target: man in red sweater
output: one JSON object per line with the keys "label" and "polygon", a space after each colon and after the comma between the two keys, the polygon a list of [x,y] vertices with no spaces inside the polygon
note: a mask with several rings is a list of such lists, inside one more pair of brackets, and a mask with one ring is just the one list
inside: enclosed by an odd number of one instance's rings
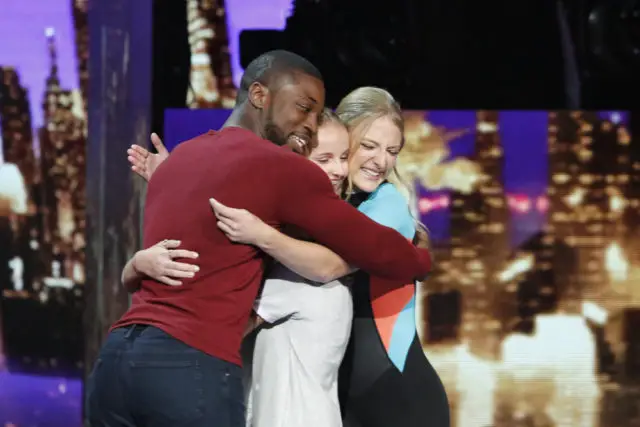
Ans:
{"label": "man in red sweater", "polygon": [[171,426],[244,427],[244,399],[239,351],[242,338],[262,277],[264,255],[252,246],[231,243],[216,226],[208,201],[211,196],[226,204],[247,209],[272,225],[290,224],[300,228],[359,268],[379,276],[408,282],[426,275],[430,266],[429,252],[414,247],[395,231],[377,224],[337,197],[324,173],[305,158],[281,147],[287,145],[302,150],[312,143],[317,129],[317,119],[324,105],[324,85],[319,71],[305,59],[287,51],[273,51],[260,56],[247,67],[238,92],[237,106],[221,130],[205,134],[179,145],[168,159],[159,166],[149,183],[145,208],[143,246],[148,247],[164,239],[179,238],[184,246],[200,254],[198,274],[179,287],[172,287],[150,280],[144,280],[139,291],[133,295],[131,308],[112,326],[87,385],[87,413],[92,426]]}

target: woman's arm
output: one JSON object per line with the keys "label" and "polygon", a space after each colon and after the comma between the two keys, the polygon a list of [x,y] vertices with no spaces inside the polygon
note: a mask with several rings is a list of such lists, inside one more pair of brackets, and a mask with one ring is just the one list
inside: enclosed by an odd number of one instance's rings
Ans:
{"label": "woman's arm", "polygon": [[140,286],[141,281],[144,277],[144,275],[137,271],[134,266],[136,257],[139,252],[136,252],[133,257],[128,260],[122,272],[121,279],[123,285],[128,293],[132,293],[138,290]]}
{"label": "woman's arm", "polygon": [[[346,275],[357,269],[350,266],[338,255],[329,249],[318,244],[294,239],[270,227],[271,230],[263,235],[257,245],[264,251],[279,261],[288,268],[306,278],[324,283]],[[384,183],[360,205],[359,210],[377,223],[393,229],[397,231],[409,240],[414,239],[416,231],[416,224],[410,213],[407,201],[392,183]],[[425,247],[424,242],[428,240],[428,235],[420,228],[419,242],[421,247]],[[309,277],[311,273],[316,277]]]}
{"label": "woman's arm", "polygon": [[199,256],[197,253],[183,249],[178,249],[181,242],[176,240],[165,240],[147,249],[136,252],[132,258],[126,263],[121,276],[123,286],[131,293],[139,289],[141,281],[145,278],[150,278],[170,286],[179,286],[183,283],[178,279],[192,278],[200,268],[196,265],[180,262],[173,260],[179,258],[195,259]]}
{"label": "woman's arm", "polygon": [[355,270],[339,256],[328,248],[315,243],[294,239],[266,224],[261,220],[246,210],[226,207],[212,198],[210,202],[218,220],[218,226],[227,236],[231,240],[235,242],[255,245],[289,269],[307,279],[322,283],[326,283],[346,275]]}
{"label": "woman's arm", "polygon": [[291,237],[265,224],[265,226],[271,229],[256,245],[266,253],[294,272],[310,280],[322,283],[326,283],[351,273],[356,270],[338,255],[329,249],[316,243],[298,240]]}
{"label": "woman's arm", "polygon": [[[295,239],[284,234],[268,225],[246,210],[227,207],[213,199],[209,200],[218,220],[218,226],[232,241],[255,245],[288,268],[305,278],[322,283],[326,283],[356,271],[355,267],[350,266],[344,259],[329,249],[319,244]],[[362,203],[359,210],[377,223],[396,230],[409,240],[413,239],[416,231],[415,222],[411,216],[407,201],[393,184],[385,183]]]}

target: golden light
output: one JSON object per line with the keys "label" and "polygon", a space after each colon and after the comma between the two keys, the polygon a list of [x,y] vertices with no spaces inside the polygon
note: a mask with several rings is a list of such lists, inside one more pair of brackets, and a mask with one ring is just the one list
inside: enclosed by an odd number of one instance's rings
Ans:
{"label": "golden light", "polygon": [[19,169],[15,164],[7,163],[2,163],[0,166],[0,197],[3,201],[2,206],[6,207],[8,211],[6,214],[13,213],[22,215],[27,213],[28,201],[28,195],[25,181]]}
{"label": "golden light", "polygon": [[582,313],[585,318],[599,325],[603,325],[607,322],[609,314],[607,310],[602,307],[594,302],[588,301],[584,301],[582,304]]}
{"label": "golden light", "polygon": [[624,255],[622,248],[615,242],[614,242],[609,245],[605,251],[605,267],[612,280],[617,281],[623,281],[627,279],[629,272],[629,264]]}
{"label": "golden light", "polygon": [[[408,182],[420,182],[425,188],[433,190],[450,189],[464,193],[471,193],[481,180],[481,169],[477,163],[465,158],[457,158],[450,161],[446,161],[450,154],[449,142],[467,133],[466,129],[450,131],[433,125],[426,120],[423,113],[408,112],[404,114],[405,120],[405,145],[399,156],[397,163],[398,172],[402,179]],[[410,199],[414,199],[416,194],[412,194]]]}
{"label": "golden light", "polygon": [[565,202],[571,207],[575,207],[582,203],[587,192],[585,188],[579,187],[574,189],[571,193],[564,198]]}
{"label": "golden light", "polygon": [[505,388],[504,399],[511,400],[517,411],[524,414],[542,411],[551,417],[555,425],[592,427],[596,425],[597,406],[599,397],[596,375],[596,361],[595,342],[591,332],[583,317],[579,315],[553,314],[536,316],[535,333],[531,336],[520,334],[512,334],[504,339],[502,348],[504,361],[502,375],[505,380]]}
{"label": "golden light", "polygon": [[593,151],[590,150],[585,148],[581,148],[577,150],[577,154],[580,160],[584,162],[586,162],[592,159],[593,155]]}
{"label": "golden light", "polygon": [[68,192],[58,191],[56,195],[57,197],[57,205],[58,227],[60,236],[63,241],[70,242],[73,234],[77,227],[74,215],[73,206],[71,196]]}
{"label": "golden light", "polygon": [[629,145],[631,141],[631,136],[627,129],[620,127],[617,132],[618,140],[619,144],[624,145]]}
{"label": "golden light", "polygon": [[[449,188],[465,194],[471,193],[475,187],[481,180],[481,169],[477,164],[467,159],[459,158],[442,165],[445,169],[442,175],[441,188]],[[426,180],[422,179],[424,184]]]}
{"label": "golden light", "polygon": [[497,123],[490,122],[484,121],[479,121],[476,128],[479,133],[493,133],[497,131],[498,127]]}
{"label": "golden light", "polygon": [[553,181],[558,184],[563,184],[567,182],[571,179],[570,175],[566,173],[557,173],[552,176]]}
{"label": "golden light", "polygon": [[534,264],[534,257],[532,254],[528,254],[517,259],[511,262],[503,271],[499,273],[498,277],[501,282],[508,282],[512,280],[517,276],[527,271],[531,270]]}
{"label": "golden light", "polygon": [[492,425],[494,421],[496,405],[495,397],[498,363],[482,359],[472,353],[467,343],[465,343],[449,347],[437,347],[424,349],[426,354],[432,364],[437,369],[451,399],[454,403],[456,423],[456,427],[475,427]]}
{"label": "golden light", "polygon": [[620,190],[614,187],[607,188],[607,192],[609,196],[609,208],[612,213],[618,214],[623,212],[627,204],[627,201],[622,194]]}

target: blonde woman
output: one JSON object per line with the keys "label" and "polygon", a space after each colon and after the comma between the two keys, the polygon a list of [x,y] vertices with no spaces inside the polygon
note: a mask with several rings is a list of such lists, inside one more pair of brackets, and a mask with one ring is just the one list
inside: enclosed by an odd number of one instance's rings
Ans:
{"label": "blonde woman", "polygon": [[[415,321],[416,287],[414,283],[400,284],[377,278],[359,270],[355,275],[352,290],[354,306],[354,318],[350,343],[340,371],[341,398],[346,427],[384,427],[391,426],[414,427],[446,427],[450,425],[448,400],[443,386],[436,372],[424,355],[417,332]],[[388,179],[395,174],[397,158],[404,145],[404,123],[400,106],[386,90],[373,87],[363,87],[353,91],[340,102],[336,112],[349,130],[352,142],[349,165],[349,182],[352,187],[351,201],[359,210],[378,222],[395,229],[406,237],[420,244],[426,244],[427,237],[423,227],[415,221],[410,212],[408,201]]]}

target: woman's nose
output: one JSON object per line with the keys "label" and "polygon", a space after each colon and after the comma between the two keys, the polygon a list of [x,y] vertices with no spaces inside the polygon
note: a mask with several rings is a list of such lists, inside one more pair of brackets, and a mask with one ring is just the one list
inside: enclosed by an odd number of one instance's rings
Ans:
{"label": "woman's nose", "polygon": [[386,170],[388,162],[388,157],[387,153],[380,153],[375,156],[373,160],[376,167],[382,170]]}
{"label": "woman's nose", "polygon": [[343,162],[341,161],[337,161],[332,163],[331,169],[330,173],[335,176],[340,178],[344,178],[345,177],[347,173],[347,169]]}

